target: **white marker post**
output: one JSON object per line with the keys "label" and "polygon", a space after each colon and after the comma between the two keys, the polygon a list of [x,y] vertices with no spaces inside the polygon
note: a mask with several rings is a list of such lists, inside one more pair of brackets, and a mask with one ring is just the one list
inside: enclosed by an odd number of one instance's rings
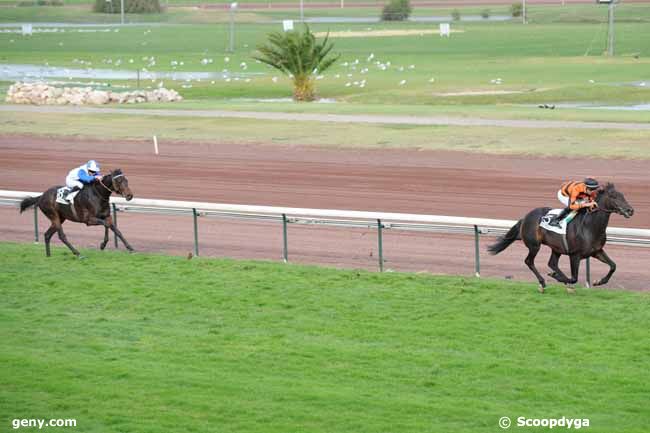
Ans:
{"label": "white marker post", "polygon": [[155,154],[157,155],[159,154],[159,150],[158,145],[157,138],[155,135],[153,136],[154,148]]}

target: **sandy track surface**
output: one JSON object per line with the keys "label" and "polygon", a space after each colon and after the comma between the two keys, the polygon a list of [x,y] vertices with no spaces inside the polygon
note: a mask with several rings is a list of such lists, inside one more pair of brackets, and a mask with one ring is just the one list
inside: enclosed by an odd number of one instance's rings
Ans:
{"label": "sandy track surface", "polygon": [[[126,141],[107,142],[71,139],[0,136],[0,189],[38,191],[62,182],[69,169],[90,158],[99,159],[106,168],[119,166],[125,170],[135,194],[140,197],[278,206],[325,208],[517,219],[534,206],[556,206],[555,193],[560,182],[571,174],[578,178],[590,175],[615,182],[637,211],[630,221],[614,215],[612,226],[650,228],[650,199],[645,191],[649,176],[646,161],[546,158],[536,158],[409,150],[354,150],[205,143],[165,143],[162,154],[155,157],[150,141]],[[472,237],[387,231],[384,238],[386,266],[393,270],[472,275],[474,270]],[[377,269],[376,234],[374,230],[292,226],[289,232],[289,253],[291,262]],[[200,219],[201,255],[279,260],[281,256],[281,226],[272,223],[231,220]],[[183,254],[192,250],[192,221],[190,217],[119,214],[119,224],[125,235],[138,250]],[[618,264],[618,270],[608,287],[641,290],[650,288],[649,249],[609,246],[607,251]],[[494,238],[482,240],[482,275],[529,281],[533,278],[523,264],[524,248],[520,244],[495,257],[488,256],[484,246]],[[33,238],[32,213],[20,215],[12,208],[0,208],[0,236],[5,240],[29,241]],[[97,246],[102,236],[102,229],[67,223],[64,227],[70,240],[78,246]],[[542,250],[537,263],[545,271],[549,250]],[[593,267],[593,277],[600,276],[607,268],[597,263]],[[41,216],[41,232],[46,228],[45,218]],[[565,259],[560,263],[566,268],[569,262]]]}

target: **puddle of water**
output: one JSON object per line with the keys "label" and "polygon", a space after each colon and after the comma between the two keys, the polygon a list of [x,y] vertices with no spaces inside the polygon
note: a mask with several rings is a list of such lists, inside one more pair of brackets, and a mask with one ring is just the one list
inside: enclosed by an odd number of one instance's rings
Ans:
{"label": "puddle of water", "polygon": [[[290,103],[297,102],[290,98],[233,98],[228,101],[237,102],[251,102],[274,103]],[[328,98],[321,98],[312,102],[316,103],[329,104],[333,104],[339,102],[334,99]]]}
{"label": "puddle of water", "polygon": [[596,105],[590,104],[582,104],[564,103],[559,104],[547,104],[549,105],[553,105],[557,108],[572,108],[581,109],[604,110],[627,111],[650,111],[650,104],[641,104],[625,106]]}
{"label": "puddle of water", "polygon": [[[138,71],[87,68],[83,69],[32,65],[8,64],[0,64],[0,81],[41,81],[53,78],[106,80],[136,80],[138,76]],[[245,79],[265,75],[261,73],[229,72],[165,72],[139,71],[140,80],[150,80],[165,79],[182,81],[218,79]]]}

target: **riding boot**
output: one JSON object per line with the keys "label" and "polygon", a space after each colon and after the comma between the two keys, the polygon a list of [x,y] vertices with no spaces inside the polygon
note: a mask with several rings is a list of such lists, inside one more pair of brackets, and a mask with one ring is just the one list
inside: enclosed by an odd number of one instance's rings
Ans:
{"label": "riding boot", "polygon": [[549,221],[549,225],[556,227],[561,228],[561,222],[571,211],[571,209],[567,207],[562,210],[559,214],[554,217]]}
{"label": "riding boot", "polygon": [[72,193],[76,191],[80,191],[78,190],[82,189],[77,186],[74,187],[68,191],[67,191],[63,197],[63,199],[69,203],[68,196]]}

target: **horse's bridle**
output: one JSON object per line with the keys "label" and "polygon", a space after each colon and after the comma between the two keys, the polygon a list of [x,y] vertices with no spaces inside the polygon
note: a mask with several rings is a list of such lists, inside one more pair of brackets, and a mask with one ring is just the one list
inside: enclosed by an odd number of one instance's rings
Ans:
{"label": "horse's bridle", "polygon": [[[120,177],[121,177],[125,176],[123,174],[119,174],[115,176],[111,176],[111,186],[113,186],[114,180]],[[105,185],[104,185],[102,181],[100,179],[99,183],[108,191],[112,194],[112,192],[116,192],[118,191],[114,191]],[[123,194],[121,193],[119,194],[123,196]]]}

